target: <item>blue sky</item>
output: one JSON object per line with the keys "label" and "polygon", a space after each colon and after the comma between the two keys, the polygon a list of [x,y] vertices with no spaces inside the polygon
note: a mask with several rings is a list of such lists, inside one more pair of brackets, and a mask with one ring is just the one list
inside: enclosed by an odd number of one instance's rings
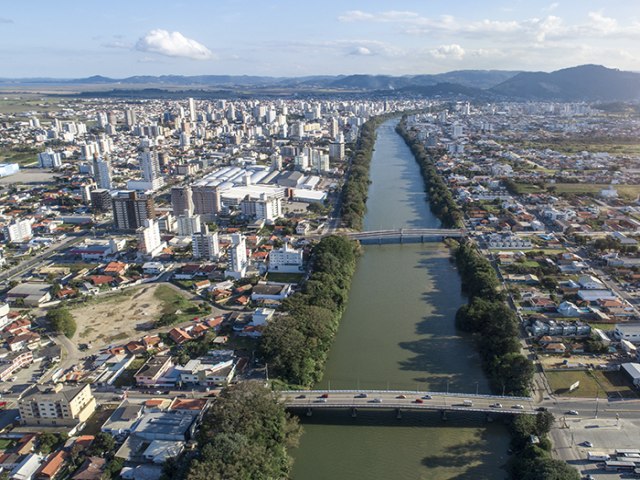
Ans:
{"label": "blue sky", "polygon": [[0,10],[0,77],[57,77],[155,75],[239,74],[285,76],[364,73],[397,75],[441,72],[462,69],[550,70],[587,63],[596,63],[627,70],[640,70],[640,0],[569,0],[565,1],[509,0],[474,1],[415,0],[373,1],[237,0],[179,1],[145,0],[69,1],[31,0],[4,2]]}

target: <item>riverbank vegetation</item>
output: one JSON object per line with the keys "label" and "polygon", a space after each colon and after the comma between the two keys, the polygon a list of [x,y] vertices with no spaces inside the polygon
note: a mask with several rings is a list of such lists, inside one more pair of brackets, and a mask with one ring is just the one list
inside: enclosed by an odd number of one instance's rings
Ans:
{"label": "riverbank vegetation", "polygon": [[580,475],[575,468],[560,460],[554,460],[551,456],[552,443],[547,436],[553,424],[554,419],[552,414],[548,412],[539,412],[536,416],[528,415],[515,415],[510,422],[511,441],[512,449],[514,453],[509,464],[510,473],[512,478],[520,480],[580,480]]}
{"label": "riverbank vegetation", "polygon": [[505,302],[499,288],[499,283],[494,269],[490,263],[471,243],[463,242],[456,247],[454,256],[461,278],[463,291],[469,296],[469,303],[460,307],[456,315],[456,324],[459,329],[473,333],[477,342],[484,369],[495,392],[511,395],[527,395],[533,376],[533,364],[520,353],[517,319],[513,311]]}
{"label": "riverbank vegetation", "polygon": [[170,461],[165,464],[163,478],[174,480],[271,479],[289,478],[292,462],[287,450],[296,446],[301,432],[297,418],[289,415],[275,393],[266,388],[260,382],[242,382],[223,390],[204,416],[197,438],[198,447],[177,461]]}
{"label": "riverbank vegetation", "polygon": [[300,291],[286,299],[283,303],[284,314],[268,324],[264,331],[260,346],[260,352],[269,366],[269,371],[289,384],[309,386],[321,379],[329,349],[338,328],[339,322],[346,304],[352,276],[355,272],[358,248],[356,243],[343,237],[331,236],[323,238],[312,250],[312,273]]}
{"label": "riverbank vegetation", "polygon": [[450,191],[442,177],[435,167],[436,160],[443,156],[444,152],[440,149],[429,150],[425,148],[424,144],[417,138],[416,134],[407,128],[406,116],[403,118],[396,128],[397,133],[402,137],[411,150],[420,168],[429,202],[431,211],[439,218],[444,228],[455,228],[462,227],[463,223],[463,215],[461,210],[457,205]]}
{"label": "riverbank vegetation", "polygon": [[366,121],[361,128],[360,135],[353,154],[347,178],[342,191],[342,201],[340,213],[343,225],[351,229],[362,230],[363,222],[366,211],[366,205],[370,180],[369,175],[370,166],[376,138],[376,130],[379,125],[390,118],[398,114],[390,113],[373,117]]}

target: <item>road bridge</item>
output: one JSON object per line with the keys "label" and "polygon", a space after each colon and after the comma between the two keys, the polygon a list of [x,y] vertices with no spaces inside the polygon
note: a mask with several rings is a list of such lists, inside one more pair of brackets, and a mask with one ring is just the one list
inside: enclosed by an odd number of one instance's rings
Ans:
{"label": "road bridge", "polygon": [[398,413],[402,411],[423,411],[427,410],[438,411],[444,414],[454,411],[479,412],[490,414],[503,414],[516,415],[537,413],[532,397],[521,397],[465,394],[448,392],[401,391],[381,390],[310,390],[306,391],[280,391],[281,398],[287,408],[294,409],[306,409],[309,414],[315,409],[351,409],[354,415],[359,409],[395,409]]}

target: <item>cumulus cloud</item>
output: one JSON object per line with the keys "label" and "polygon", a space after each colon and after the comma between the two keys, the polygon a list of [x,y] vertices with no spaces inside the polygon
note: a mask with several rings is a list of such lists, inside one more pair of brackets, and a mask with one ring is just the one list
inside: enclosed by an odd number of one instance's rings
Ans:
{"label": "cumulus cloud", "polygon": [[460,60],[465,56],[465,51],[460,45],[456,44],[451,44],[449,45],[442,45],[434,49],[430,50],[430,54],[434,57],[440,59],[451,59]]}
{"label": "cumulus cloud", "polygon": [[155,53],[167,56],[174,57],[190,58],[196,60],[205,60],[213,58],[213,53],[204,45],[192,39],[187,38],[180,32],[171,32],[161,29],[156,29],[149,32],[136,43],[135,49],[139,51]]}
{"label": "cumulus cloud", "polygon": [[362,56],[368,56],[373,55],[373,53],[369,48],[362,46],[361,46],[354,48],[350,53],[351,55]]}

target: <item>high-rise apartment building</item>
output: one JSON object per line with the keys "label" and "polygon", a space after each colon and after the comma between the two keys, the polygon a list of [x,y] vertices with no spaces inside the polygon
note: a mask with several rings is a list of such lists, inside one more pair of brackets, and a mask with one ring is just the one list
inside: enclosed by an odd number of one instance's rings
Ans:
{"label": "high-rise apartment building", "polygon": [[112,181],[112,177],[111,172],[112,172],[110,159],[107,157],[103,158],[94,153],[93,162],[94,180],[100,189],[105,189],[110,190],[113,188]]}
{"label": "high-rise apartment building", "polygon": [[225,276],[229,276],[233,278],[238,279],[245,277],[248,264],[247,255],[246,242],[245,237],[241,234],[231,234],[231,245],[228,249],[228,257],[229,261],[228,268],[225,272]]}
{"label": "high-rise apartment building", "polygon": [[194,233],[192,236],[192,254],[194,258],[212,261],[217,260],[220,254],[218,236],[217,232],[210,233],[206,224],[202,226],[202,231],[198,233]]}
{"label": "high-rise apartment building", "polygon": [[32,233],[31,222],[26,219],[22,220],[18,220],[5,226],[3,230],[4,238],[6,242],[19,243],[29,241],[32,237]]}
{"label": "high-rise apartment building", "polygon": [[206,183],[192,185],[192,196],[194,208],[194,213],[199,214],[206,220],[212,219],[221,209],[220,193],[215,185],[210,185]]}
{"label": "high-rise apartment building", "polygon": [[184,186],[182,187],[173,187],[171,190],[171,203],[174,216],[185,215],[192,215],[194,212],[194,205],[192,191],[190,186]]}
{"label": "high-rise apartment building", "polygon": [[116,192],[116,194],[112,199],[113,216],[115,228],[119,230],[135,230],[144,225],[145,220],[155,219],[155,211],[153,197],[128,190]]}
{"label": "high-rise apartment building", "polygon": [[100,188],[101,189],[95,189],[90,191],[90,197],[91,207],[92,211],[104,213],[109,211],[112,207],[111,196],[109,190]]}

